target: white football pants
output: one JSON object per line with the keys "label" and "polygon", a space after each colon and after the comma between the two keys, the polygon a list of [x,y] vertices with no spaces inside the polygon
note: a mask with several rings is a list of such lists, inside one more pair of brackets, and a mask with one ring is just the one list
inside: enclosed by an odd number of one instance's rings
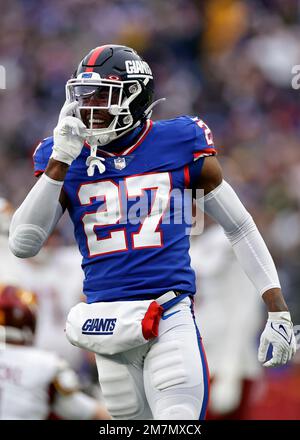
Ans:
{"label": "white football pants", "polygon": [[101,388],[107,408],[114,419],[125,420],[144,420],[148,419],[163,420],[204,420],[208,402],[209,375],[204,351],[199,333],[194,320],[191,298],[187,297],[164,313],[159,325],[159,337],[137,348],[111,356],[96,355],[96,360]]}

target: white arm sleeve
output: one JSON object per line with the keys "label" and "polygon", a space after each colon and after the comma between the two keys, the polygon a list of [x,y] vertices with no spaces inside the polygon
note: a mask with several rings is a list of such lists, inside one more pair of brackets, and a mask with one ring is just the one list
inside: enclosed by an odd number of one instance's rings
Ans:
{"label": "white arm sleeve", "polygon": [[222,226],[226,235],[232,246],[238,260],[248,276],[261,295],[270,288],[280,288],[280,284],[275,266],[272,258],[261,235],[260,234],[251,216],[245,208],[232,188],[224,179],[220,185],[204,197],[204,209],[206,213]]}
{"label": "white arm sleeve", "polygon": [[39,251],[44,243],[50,235],[63,213],[62,207],[59,202],[59,198],[63,184],[63,182],[54,180],[43,174],[31,190],[22,204],[17,210],[13,216],[10,227],[9,238],[9,248],[15,256],[22,258],[34,257]]}

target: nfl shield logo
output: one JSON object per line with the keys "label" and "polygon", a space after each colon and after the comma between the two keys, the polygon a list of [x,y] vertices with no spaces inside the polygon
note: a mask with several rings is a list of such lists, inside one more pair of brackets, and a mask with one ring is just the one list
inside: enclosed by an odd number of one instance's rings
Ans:
{"label": "nfl shield logo", "polygon": [[114,164],[116,169],[120,170],[124,169],[126,165],[126,161],[124,157],[119,157],[114,159]]}

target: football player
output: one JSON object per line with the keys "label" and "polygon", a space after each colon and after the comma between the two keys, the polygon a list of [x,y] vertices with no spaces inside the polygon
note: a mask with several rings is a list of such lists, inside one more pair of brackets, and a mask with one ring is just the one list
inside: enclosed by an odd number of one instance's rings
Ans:
{"label": "football player", "polygon": [[[37,254],[51,233],[66,208],[74,224],[75,237],[83,258],[82,265],[85,276],[83,290],[90,306],[109,303],[118,307],[120,303],[136,302],[154,300],[160,304],[167,299],[158,331],[148,335],[149,341],[136,348],[113,354],[96,354],[101,386],[110,413],[117,419],[204,419],[207,405],[209,379],[203,346],[193,315],[193,296],[196,291],[194,273],[190,266],[188,230],[190,226],[190,218],[184,215],[178,222],[178,211],[183,212],[192,204],[180,195],[187,188],[191,189],[200,206],[204,203],[205,211],[222,226],[240,262],[266,304],[269,314],[259,350],[259,359],[266,367],[284,364],[295,354],[295,341],[290,314],[281,292],[278,277],[273,261],[255,224],[232,188],[223,178],[210,130],[199,117],[181,116],[171,120],[151,121],[151,113],[158,101],[153,102],[154,86],[152,71],[148,64],[132,48],[116,45],[105,45],[94,49],[84,57],[70,80],[66,83],[66,102],[62,109],[53,135],[40,143],[34,154],[35,174],[41,176],[13,217],[10,230],[10,249],[17,257],[26,258]],[[265,359],[270,342],[273,346],[272,359]],[[98,325],[89,324],[91,334]],[[97,319],[85,321],[95,323]]]}
{"label": "football player", "polygon": [[104,407],[93,398],[81,392],[79,388],[79,382],[77,376],[64,360],[54,353],[33,347],[35,329],[36,325],[36,306],[34,293],[9,285],[0,285],[0,336],[1,340],[0,359],[0,419],[4,420],[13,419],[24,419],[39,420],[46,419],[51,411],[61,418],[70,419],[107,419],[111,418]]}
{"label": "football player", "polygon": [[[54,351],[61,356],[78,372],[82,363],[83,353],[68,342],[65,337],[64,332],[66,315],[72,306],[80,300],[82,293],[82,271],[74,272],[80,263],[80,256],[76,246],[65,246],[58,244],[59,230],[55,231],[51,238],[36,257],[26,260],[17,258],[9,251],[8,242],[9,225],[13,214],[13,206],[5,199],[0,197],[0,284],[21,285],[23,289],[33,291],[37,294],[38,312],[37,326],[35,336],[35,346],[44,349]],[[72,278],[63,276],[73,271]]]}

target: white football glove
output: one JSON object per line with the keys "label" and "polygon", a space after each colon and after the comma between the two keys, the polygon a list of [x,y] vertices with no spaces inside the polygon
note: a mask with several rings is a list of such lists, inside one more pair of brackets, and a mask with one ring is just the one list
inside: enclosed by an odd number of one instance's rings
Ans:
{"label": "white football glove", "polygon": [[[286,364],[293,356],[296,351],[296,341],[293,329],[290,313],[285,311],[283,312],[268,312],[268,319],[264,330],[260,339],[260,344],[258,352],[258,360],[266,367],[272,367]],[[273,347],[272,354],[272,358],[266,362],[267,351],[271,343]]]}
{"label": "white football glove", "polygon": [[51,158],[70,165],[77,158],[81,151],[85,140],[86,132],[86,127],[82,121],[77,117],[72,116],[74,113],[78,115],[78,102],[71,102],[66,101],[60,112],[58,124],[54,130],[54,143]]}

